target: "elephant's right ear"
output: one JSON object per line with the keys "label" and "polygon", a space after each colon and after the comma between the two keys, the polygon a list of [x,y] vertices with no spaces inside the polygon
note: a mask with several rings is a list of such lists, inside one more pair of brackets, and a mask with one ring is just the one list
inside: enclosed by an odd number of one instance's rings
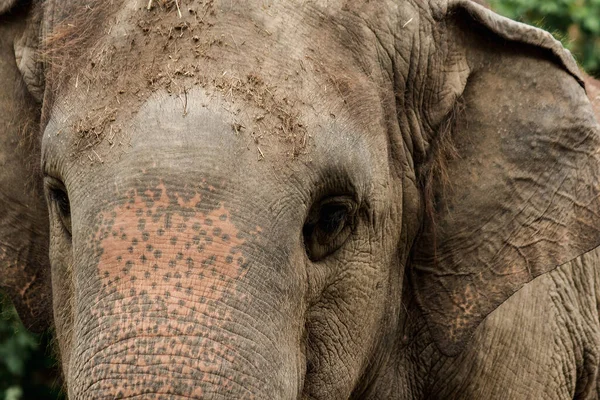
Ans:
{"label": "elephant's right ear", "polygon": [[39,129],[41,77],[37,75],[35,55],[38,31],[37,17],[32,17],[32,5],[24,1],[0,0],[0,288],[8,294],[25,325],[38,332],[48,326],[51,316],[50,272],[48,254],[48,216],[42,188],[42,179],[39,171],[40,157],[40,142]]}
{"label": "elephant's right ear", "polygon": [[412,256],[412,277],[419,302],[433,337],[442,352],[451,355],[459,353],[483,319],[530,280],[600,245],[600,129],[595,119],[577,67],[569,52],[547,32],[501,17],[469,0],[430,0],[439,7],[434,12],[437,52],[433,55],[428,94],[431,98],[423,117],[432,128],[426,138],[425,156],[420,169],[427,207],[423,231]]}

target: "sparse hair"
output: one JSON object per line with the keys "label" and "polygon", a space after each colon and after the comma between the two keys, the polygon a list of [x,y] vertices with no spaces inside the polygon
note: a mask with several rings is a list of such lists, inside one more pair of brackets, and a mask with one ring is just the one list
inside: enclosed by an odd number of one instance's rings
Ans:
{"label": "sparse hair", "polygon": [[456,130],[457,122],[465,108],[464,102],[460,97],[443,121],[438,130],[437,135],[431,142],[427,157],[417,172],[423,195],[423,204],[424,216],[423,227],[431,237],[433,241],[432,245],[434,253],[437,247],[436,232],[437,219],[436,217],[438,209],[442,206],[445,195],[452,190],[451,182],[448,171],[449,161],[459,157],[454,141],[454,133]]}
{"label": "sparse hair", "polygon": [[48,83],[55,90],[59,88],[55,85],[60,84],[61,80],[66,78],[73,69],[73,62],[77,62],[82,55],[92,46],[100,33],[98,27],[107,17],[111,10],[112,2],[96,0],[84,3],[71,0],[69,5],[61,5],[61,11],[56,11],[50,7],[49,2],[45,3],[43,11],[46,19],[50,18],[48,14],[56,14],[68,9],[68,14],[51,17],[57,19],[50,28],[43,40],[40,53],[41,59],[47,66],[47,70],[50,74]]}

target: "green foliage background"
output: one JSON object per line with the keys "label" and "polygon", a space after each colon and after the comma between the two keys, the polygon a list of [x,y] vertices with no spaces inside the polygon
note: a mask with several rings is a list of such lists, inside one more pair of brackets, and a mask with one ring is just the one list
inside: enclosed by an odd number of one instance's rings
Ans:
{"label": "green foliage background", "polygon": [[[59,389],[56,365],[49,348],[50,334],[38,336],[29,333],[21,324],[12,307],[0,295],[0,400],[39,400],[64,398]],[[600,0],[488,0],[495,11],[516,20],[538,26],[551,32],[571,50],[584,69],[589,73],[600,78]]]}
{"label": "green foliage background", "polygon": [[26,400],[63,399],[60,389],[59,375],[56,367],[56,363],[50,355],[51,351],[50,343],[51,339],[49,334],[35,335],[27,331],[21,323],[14,309],[0,292],[0,400]]}

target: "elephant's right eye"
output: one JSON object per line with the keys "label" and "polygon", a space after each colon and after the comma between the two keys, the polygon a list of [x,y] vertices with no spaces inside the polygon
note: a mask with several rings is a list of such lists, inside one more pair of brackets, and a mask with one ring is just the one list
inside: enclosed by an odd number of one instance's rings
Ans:
{"label": "elephant's right eye", "polygon": [[69,235],[71,235],[71,212],[69,199],[63,184],[54,179],[47,180],[49,201],[53,211],[58,217],[64,228]]}
{"label": "elephant's right eye", "polygon": [[353,199],[345,196],[326,199],[312,209],[306,222],[303,229],[304,239],[306,250],[309,257],[312,261],[318,261],[333,253],[343,245],[350,235],[355,225],[356,221],[357,206]]}

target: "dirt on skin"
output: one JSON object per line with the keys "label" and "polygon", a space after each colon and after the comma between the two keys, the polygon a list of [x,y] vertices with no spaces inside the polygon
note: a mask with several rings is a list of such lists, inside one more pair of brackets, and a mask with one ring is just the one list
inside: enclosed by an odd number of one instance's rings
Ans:
{"label": "dirt on skin", "polygon": [[[225,100],[230,106],[236,120],[232,125],[232,133],[249,135],[257,146],[259,159],[265,156],[258,146],[261,141],[274,137],[287,144],[287,154],[296,157],[306,152],[309,136],[297,106],[304,103],[291,97],[288,88],[282,87],[280,79],[262,75],[260,53],[247,48],[246,40],[224,32],[223,23],[216,29],[215,24],[232,18],[253,29],[264,41],[260,46],[268,46],[273,39],[267,29],[250,19],[231,13],[221,15],[213,1],[170,1],[152,0],[147,7],[120,11],[108,10],[101,5],[71,5],[79,10],[56,26],[46,42],[46,59],[52,70],[50,85],[57,96],[68,93],[85,93],[88,112],[72,121],[72,128],[79,138],[72,155],[78,158],[85,154],[90,161],[103,161],[103,157],[94,150],[106,140],[111,148],[116,145],[126,147],[128,139],[124,126],[138,111],[141,105],[154,93],[163,90],[181,100],[182,117],[188,113],[187,102],[188,92],[195,87],[201,87]],[[103,26],[100,30],[85,29],[88,25]],[[72,50],[72,46],[84,47],[78,51]]]}

